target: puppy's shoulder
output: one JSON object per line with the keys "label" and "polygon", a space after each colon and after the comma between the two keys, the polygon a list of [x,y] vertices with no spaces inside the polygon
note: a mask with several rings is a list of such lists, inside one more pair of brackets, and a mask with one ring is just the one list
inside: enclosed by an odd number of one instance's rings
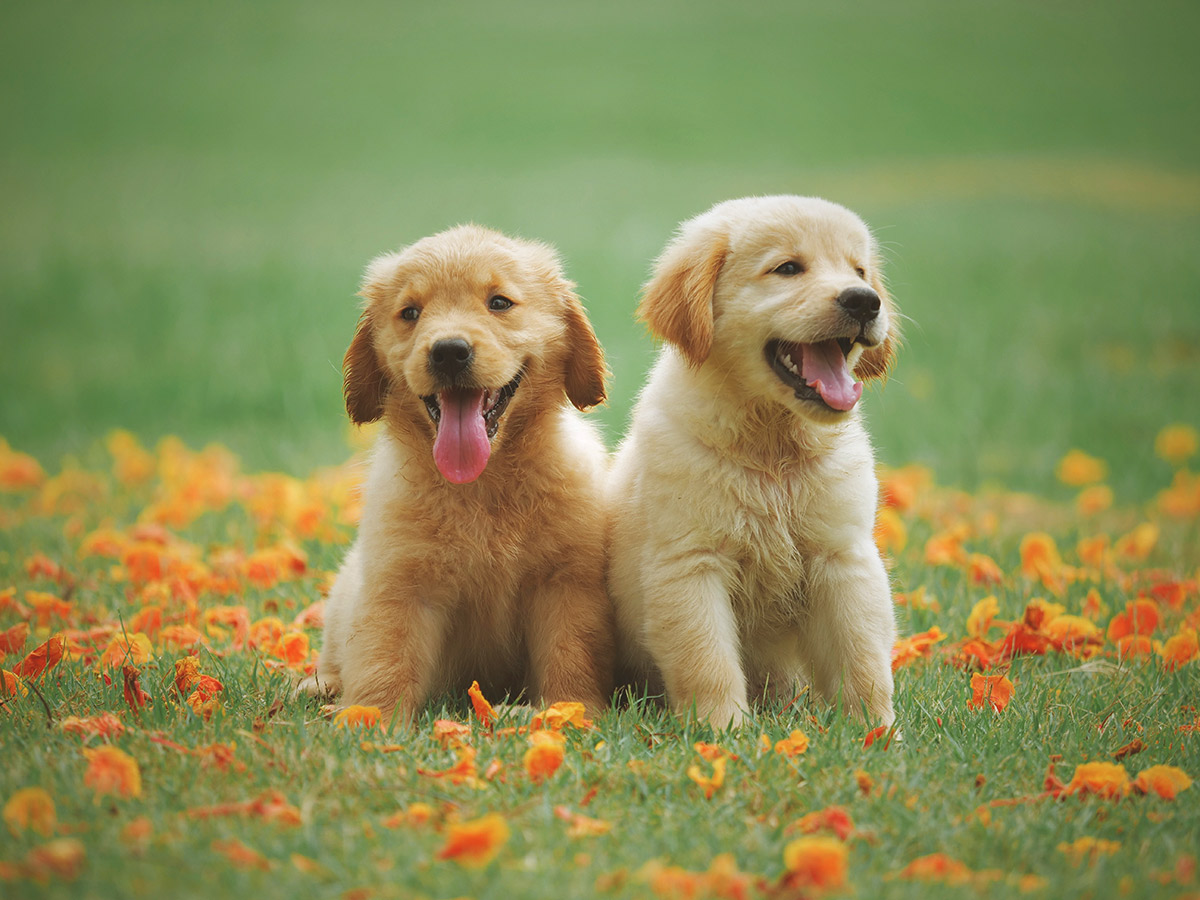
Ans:
{"label": "puppy's shoulder", "polygon": [[603,474],[607,466],[607,450],[598,427],[573,408],[564,407],[559,412],[555,426],[558,434],[556,450],[587,475],[599,479]]}
{"label": "puppy's shoulder", "polygon": [[[636,404],[626,445],[637,444],[645,457],[644,462],[651,465],[668,461],[672,455],[692,449],[700,450],[704,444],[699,440],[704,429],[705,409],[711,404],[711,395],[706,391],[700,372],[689,367],[673,347],[663,347]],[[661,451],[670,449],[671,453],[664,455]]]}

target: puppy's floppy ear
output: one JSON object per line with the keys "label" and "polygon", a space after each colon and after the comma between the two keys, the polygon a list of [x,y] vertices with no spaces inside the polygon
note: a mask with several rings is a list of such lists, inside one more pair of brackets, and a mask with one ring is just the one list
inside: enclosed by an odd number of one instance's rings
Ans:
{"label": "puppy's floppy ear", "polygon": [[383,403],[390,387],[390,380],[379,362],[374,343],[374,321],[369,307],[360,317],[355,335],[344,357],[343,365],[345,405],[351,420],[360,425],[378,420],[383,415]]}
{"label": "puppy's floppy ear", "polygon": [[568,285],[566,292],[566,305],[565,309],[566,341],[569,349],[565,373],[565,387],[568,398],[577,409],[585,410],[604,402],[606,398],[606,379],[608,374],[602,349],[579,298]]}
{"label": "puppy's floppy ear", "polygon": [[895,360],[896,351],[900,343],[901,338],[897,312],[880,274],[879,265],[872,265],[871,287],[877,292],[888,315],[889,327],[886,337],[880,344],[864,351],[855,368],[855,375],[864,380],[880,379],[886,377]]}
{"label": "puppy's floppy ear", "polygon": [[653,276],[643,289],[643,297],[636,313],[654,334],[676,346],[692,366],[699,366],[707,359],[712,347],[714,327],[713,297],[717,280],[728,253],[728,236],[710,228],[685,225],[685,230],[672,241],[656,262]]}
{"label": "puppy's floppy ear", "polygon": [[563,340],[566,351],[563,367],[563,383],[568,399],[578,410],[585,410],[604,402],[606,398],[606,381],[608,374],[603,351],[575,289],[575,284],[565,276],[557,251],[549,245],[540,242],[522,241],[520,247],[527,261],[539,274],[547,289],[562,305],[562,318],[565,329]]}
{"label": "puppy's floppy ear", "polygon": [[375,324],[373,310],[383,305],[394,285],[398,252],[377,257],[368,264],[359,294],[368,303],[360,317],[355,335],[344,357],[343,366],[345,403],[350,419],[358,425],[375,421],[383,415],[383,401],[391,386],[389,376],[380,364],[374,341]]}

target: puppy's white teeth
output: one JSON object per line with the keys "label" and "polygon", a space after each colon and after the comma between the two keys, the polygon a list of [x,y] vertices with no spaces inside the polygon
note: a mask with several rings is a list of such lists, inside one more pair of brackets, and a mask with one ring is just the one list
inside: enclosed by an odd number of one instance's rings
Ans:
{"label": "puppy's white teeth", "polygon": [[852,370],[860,359],[865,349],[863,344],[859,343],[854,343],[847,355],[847,365]]}
{"label": "puppy's white teeth", "polygon": [[781,359],[782,363],[788,370],[794,374],[799,375],[800,373],[798,368],[793,361],[790,354],[785,354]]}

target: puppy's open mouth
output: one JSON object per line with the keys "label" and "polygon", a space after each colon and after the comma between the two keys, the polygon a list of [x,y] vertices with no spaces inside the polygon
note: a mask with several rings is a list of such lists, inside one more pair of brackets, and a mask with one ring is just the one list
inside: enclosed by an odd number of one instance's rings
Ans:
{"label": "puppy's open mouth", "polygon": [[434,459],[443,476],[453,483],[459,484],[474,481],[483,471],[490,457],[491,441],[496,435],[500,421],[524,375],[520,371],[513,380],[498,389],[451,387],[421,398],[437,430],[434,446]]}
{"label": "puppy's open mouth", "polygon": [[810,343],[789,342],[777,339],[769,341],[764,348],[765,356],[773,371],[785,385],[793,390],[797,399],[818,404],[836,412],[848,412],[855,406],[862,394],[862,384],[856,381],[852,370],[866,344],[858,338],[841,337]]}

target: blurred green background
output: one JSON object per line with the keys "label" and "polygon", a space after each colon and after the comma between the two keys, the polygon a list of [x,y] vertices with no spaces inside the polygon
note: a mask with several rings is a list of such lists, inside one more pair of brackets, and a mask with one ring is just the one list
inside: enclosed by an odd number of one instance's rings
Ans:
{"label": "blurred green background", "polygon": [[48,2],[5,6],[0,26],[0,435],[52,465],[120,425],[151,441],[166,433],[229,444],[251,466],[303,471],[347,456],[339,367],[357,315],[357,279],[369,257],[468,219],[556,244],[584,296],[615,373],[610,405],[598,414],[611,444],[619,438],[654,347],[631,316],[648,267],[678,222],[729,196],[783,192],[823,195],[859,211],[886,245],[891,289],[910,320],[902,359],[887,389],[869,393],[865,408],[883,461],[928,463],[949,484],[1045,488],[1063,451],[1076,446],[1109,460],[1118,494],[1138,496],[1167,471],[1150,453],[1155,432],[1172,421],[1200,424],[1200,114],[1200,6],[1192,2],[759,2],[744,4],[681,2],[251,2],[166,3],[117,0],[102,4]]}

